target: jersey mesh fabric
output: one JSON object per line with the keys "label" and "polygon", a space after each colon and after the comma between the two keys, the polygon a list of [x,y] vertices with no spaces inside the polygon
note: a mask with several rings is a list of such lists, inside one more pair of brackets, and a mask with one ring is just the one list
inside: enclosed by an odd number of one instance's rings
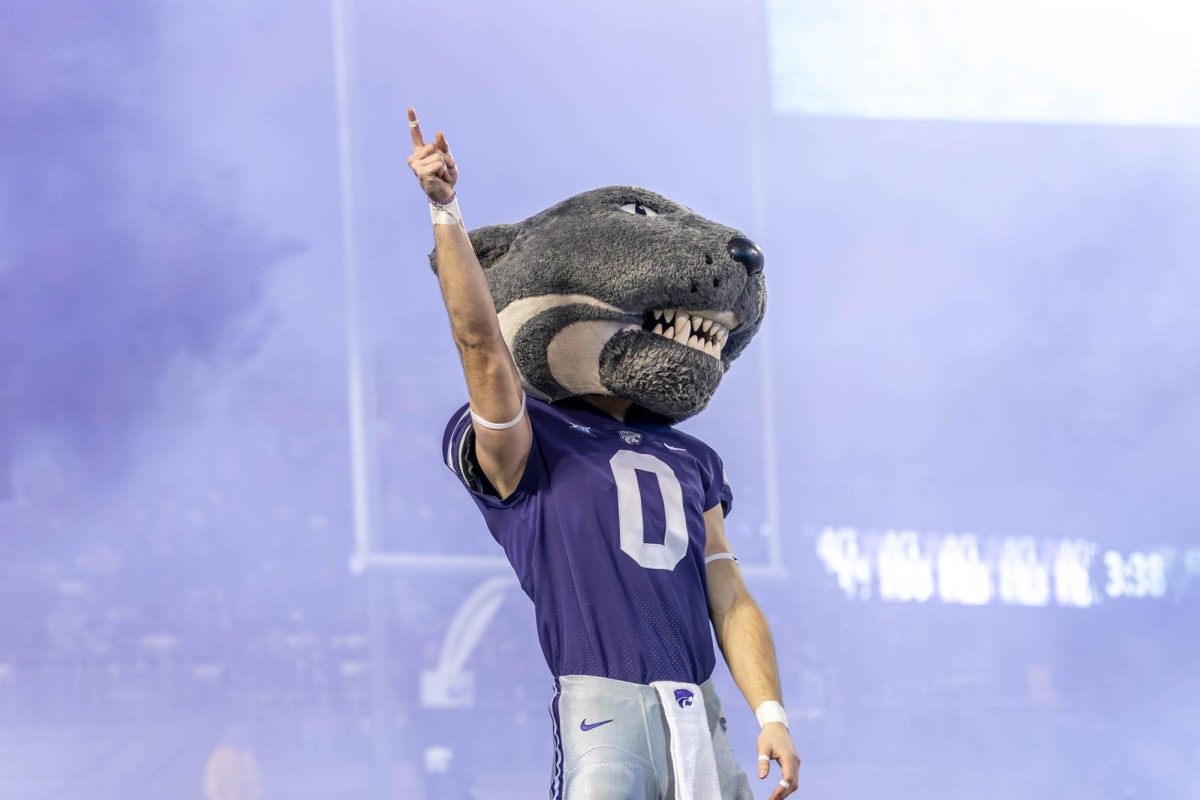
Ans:
{"label": "jersey mesh fabric", "polygon": [[632,407],[624,423],[578,398],[549,403],[529,397],[526,403],[533,437],[526,468],[515,491],[501,500],[475,464],[473,432],[466,403],[449,419],[441,443],[447,466],[456,474],[480,510],[490,532],[503,549],[524,590],[534,603],[538,637],[552,675],[591,675],[639,683],[666,680],[700,683],[709,678],[715,662],[707,608],[704,511],[720,503],[727,515],[733,502],[720,457],[702,441],[670,426],[665,419]]}

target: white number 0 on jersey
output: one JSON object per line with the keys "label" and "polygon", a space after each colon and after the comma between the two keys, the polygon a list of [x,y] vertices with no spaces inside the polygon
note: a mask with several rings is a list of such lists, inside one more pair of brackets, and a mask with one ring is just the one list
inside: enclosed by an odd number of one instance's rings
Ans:
{"label": "white number 0 on jersey", "polygon": [[[670,466],[653,455],[627,450],[619,450],[609,461],[617,485],[621,549],[644,568],[672,570],[685,555],[689,541],[680,483]],[[635,470],[656,474],[664,506],[666,532],[663,544],[645,542],[642,499]]]}

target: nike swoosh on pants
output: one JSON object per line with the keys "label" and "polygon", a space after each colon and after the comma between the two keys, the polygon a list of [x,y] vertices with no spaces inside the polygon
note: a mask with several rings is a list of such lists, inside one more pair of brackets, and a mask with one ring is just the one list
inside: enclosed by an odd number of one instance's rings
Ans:
{"label": "nike swoosh on pants", "polygon": [[613,719],[609,719],[594,723],[588,724],[585,719],[581,721],[580,729],[583,731],[587,731],[600,726],[604,725],[613,721]]}

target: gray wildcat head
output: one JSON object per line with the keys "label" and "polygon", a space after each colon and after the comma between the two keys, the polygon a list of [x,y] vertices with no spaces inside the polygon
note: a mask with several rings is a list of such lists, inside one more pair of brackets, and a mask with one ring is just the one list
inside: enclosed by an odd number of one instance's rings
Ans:
{"label": "gray wildcat head", "polygon": [[[762,253],[742,232],[707,220],[689,209],[643,188],[612,186],[581,193],[519,223],[485,226],[468,234],[488,280],[504,337],[530,395],[551,400],[586,394],[615,395],[677,422],[706,407],[730,363],[740,354],[761,325],[766,299]],[[429,256],[435,272],[437,268],[435,253]]]}

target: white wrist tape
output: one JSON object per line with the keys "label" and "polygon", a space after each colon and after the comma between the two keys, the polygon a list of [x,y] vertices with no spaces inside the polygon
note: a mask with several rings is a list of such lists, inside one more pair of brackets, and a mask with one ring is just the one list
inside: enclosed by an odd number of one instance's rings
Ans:
{"label": "white wrist tape", "polygon": [[522,391],[522,399],[521,408],[516,417],[507,422],[498,423],[489,421],[476,414],[473,409],[469,411],[473,421],[486,428],[494,430],[502,430],[510,428],[518,424],[525,414],[526,400],[526,395]]}
{"label": "white wrist tape", "polygon": [[705,565],[717,560],[730,560],[738,564],[738,558],[731,552],[719,552],[706,557],[705,560]]}
{"label": "white wrist tape", "polygon": [[755,715],[760,724],[760,727],[765,727],[767,723],[777,722],[782,724],[788,728],[788,719],[785,710],[779,702],[772,700],[762,702],[755,711]]}
{"label": "white wrist tape", "polygon": [[433,224],[448,224],[453,225],[458,224],[462,224],[462,218],[456,195],[448,204],[441,204],[430,202],[430,211]]}

